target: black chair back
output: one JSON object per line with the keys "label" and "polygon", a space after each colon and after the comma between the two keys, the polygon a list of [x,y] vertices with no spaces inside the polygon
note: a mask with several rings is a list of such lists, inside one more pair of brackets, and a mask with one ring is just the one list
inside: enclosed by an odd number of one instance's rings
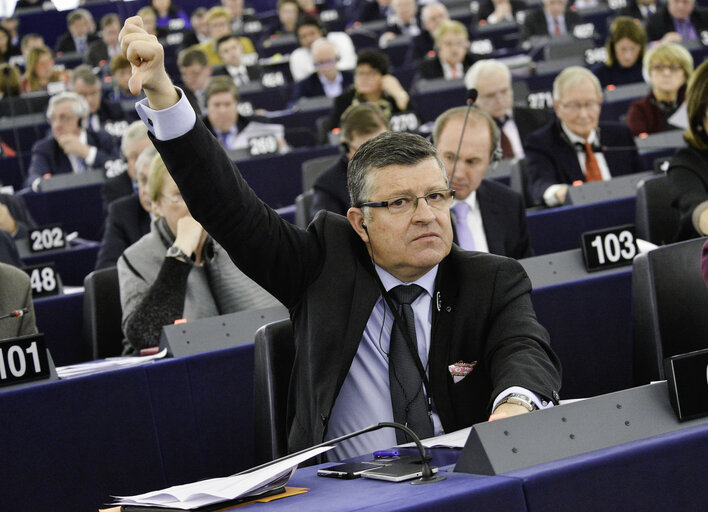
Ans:
{"label": "black chair back", "polygon": [[657,245],[665,245],[671,243],[677,233],[679,221],[679,214],[671,205],[671,195],[666,174],[662,174],[656,177],[642,181],[637,190],[635,221],[637,237],[651,242]]}
{"label": "black chair back", "polygon": [[84,340],[90,344],[90,350],[93,360],[121,355],[123,334],[121,329],[122,309],[120,301],[118,274],[116,266],[94,271],[87,275],[84,280],[83,322]]}

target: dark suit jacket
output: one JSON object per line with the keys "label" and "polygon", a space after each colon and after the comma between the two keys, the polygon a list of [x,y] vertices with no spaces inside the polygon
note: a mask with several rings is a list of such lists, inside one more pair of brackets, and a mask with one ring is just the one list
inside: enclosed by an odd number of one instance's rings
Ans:
{"label": "dark suit jacket", "polygon": [[[508,187],[494,181],[485,179],[476,191],[489,251],[492,254],[518,259],[529,257],[533,255],[528,231],[524,205],[522,197]],[[456,228],[457,221],[455,215],[452,210],[453,227]],[[454,242],[458,243],[456,229]]]}
{"label": "dark suit jacket", "polygon": [[[10,234],[0,229],[0,262],[20,268],[24,265],[20,258],[18,250],[14,241]],[[0,286],[0,294],[2,291],[2,286]]]}
{"label": "dark suit jacket", "polygon": [[110,204],[115,201],[126,196],[132,195],[135,191],[132,181],[127,171],[108,179],[103,185],[102,190],[104,218],[108,213]]}
{"label": "dark suit jacket", "polygon": [[[439,79],[444,77],[443,65],[437,55],[432,57],[428,57],[419,63],[416,74],[413,80],[413,83],[421,79]],[[479,59],[476,56],[468,52],[465,56],[463,62],[463,74],[458,78],[463,78],[468,69]]]}
{"label": "dark suit jacket", "polygon": [[28,229],[36,227],[36,223],[32,217],[26,205],[24,200],[21,196],[17,196],[1,193],[0,194],[0,204],[4,204],[8,209],[9,213],[15,220],[17,224],[17,230],[14,236],[15,239],[26,238]]}
{"label": "dark suit jacket", "polygon": [[539,109],[534,109],[527,107],[514,106],[512,109],[512,116],[518,130],[522,144],[526,137],[553,120],[553,115],[549,110]]}
{"label": "dark suit jacket", "polygon": [[421,33],[413,38],[408,52],[406,58],[405,62],[410,65],[415,65],[428,56],[430,52],[434,51],[434,40],[430,33],[421,26]]}
{"label": "dark suit jacket", "polygon": [[[58,39],[55,45],[54,51],[57,53],[72,53],[77,51],[73,38],[70,32],[67,31]],[[98,36],[94,34],[87,34],[87,46],[90,46],[94,41],[101,40]]]}
{"label": "dark suit jacket", "polygon": [[7,318],[0,321],[0,340],[10,338],[32,334],[37,332],[29,276],[18,268],[0,263],[0,316],[15,310],[28,308],[28,313],[19,318]]}
{"label": "dark suit jacket", "polygon": [[[293,102],[302,97],[316,97],[325,96],[325,91],[316,72],[306,78],[295,83],[293,91]],[[342,70],[342,87],[343,91],[353,84],[353,72],[348,70]]]}
{"label": "dark suit jacket", "polygon": [[[73,172],[70,161],[50,132],[50,134],[36,142],[32,148],[32,154],[27,177],[25,181],[25,186],[30,186],[35,179],[41,177],[46,173],[56,174],[69,173]],[[93,167],[102,169],[107,160],[118,158],[119,154],[114,138],[104,131],[95,132],[87,129],[87,144],[97,147],[97,152]]]}
{"label": "dark suit jacket", "polygon": [[[495,8],[494,4],[492,0],[484,0],[481,4],[478,11],[477,16],[477,20],[485,20],[494,12]],[[512,11],[512,15],[515,19],[518,12],[522,11],[527,9],[527,4],[522,0],[510,0]]]}
{"label": "dark suit jacket", "polygon": [[[646,28],[647,34],[649,41],[655,41],[661,39],[666,33],[675,31],[673,20],[668,10],[668,6],[663,6],[654,14],[648,18]],[[691,22],[695,29],[697,37],[700,41],[702,31],[708,30],[708,12],[701,8],[696,4],[690,18]]]}
{"label": "dark suit jacket", "polygon": [[[576,148],[566,141],[561,126],[560,121],[556,119],[526,138],[524,143],[531,194],[535,201],[540,202],[546,189],[552,184],[571,184],[575,181],[586,181],[579,163]],[[637,150],[604,151],[604,156],[613,177],[642,171]],[[600,122],[600,145],[609,147],[618,146],[635,146],[634,138],[626,125]]]}
{"label": "dark suit jacket", "polygon": [[348,159],[343,153],[338,160],[318,177],[313,184],[314,193],[310,212],[312,217],[321,210],[325,210],[343,215],[345,215],[350,206],[350,199],[347,186],[347,173]]}
{"label": "dark suit jacket", "polygon": [[[521,29],[521,33],[519,41],[522,42],[533,36],[550,36],[544,12],[542,8],[528,10]],[[574,11],[570,10],[566,10],[565,15],[567,34],[572,36],[573,28],[582,22],[582,16]]]}
{"label": "dark suit jacket", "polygon": [[141,205],[137,193],[117,199],[109,205],[104,232],[97,258],[96,269],[112,267],[116,265],[118,259],[126,248],[130,246],[150,231],[150,215]]}
{"label": "dark suit jacket", "polygon": [[692,216],[695,208],[700,204],[708,200],[708,151],[700,151],[689,145],[688,147],[679,149],[672,158],[668,173],[669,187],[672,200],[672,205],[680,214],[679,228],[674,241],[682,241],[700,236],[693,225]]}
{"label": "dark suit jacket", "polygon": [[[295,451],[323,441],[332,408],[358,348],[365,325],[380,294],[366,247],[344,217],[326,211],[319,214],[305,231],[285,221],[258,199],[200,120],[187,134],[172,140],[154,142],[196,219],[227,251],[239,268],[271,293],[289,309],[295,335],[296,353],[291,384],[288,416],[290,420],[289,449]],[[436,286],[440,309],[434,308],[429,359],[430,391],[445,431],[449,432],[488,419],[492,398],[511,385],[521,385],[548,400],[556,399],[560,378],[558,361],[549,346],[547,333],[535,319],[530,298],[531,285],[521,266],[509,258],[460,250],[455,245],[439,265]],[[459,383],[454,383],[447,366],[459,361],[479,361],[473,372]]]}
{"label": "dark suit jacket", "polygon": [[[246,67],[247,73],[251,82],[256,82],[260,83],[261,79],[263,75],[263,68],[258,64],[254,64],[256,65]],[[213,67],[212,76],[230,76],[225,66],[221,65]]]}
{"label": "dark suit jacket", "polygon": [[[628,16],[645,22],[647,18],[644,17],[641,10],[637,4],[635,0],[630,0],[627,6],[623,8],[618,11],[618,15],[624,16]],[[657,7],[658,8],[662,7],[659,4]]]}
{"label": "dark suit jacket", "polygon": [[599,80],[604,89],[611,84],[616,86],[640,82],[644,81],[642,74],[642,59],[638,58],[634,66],[628,68],[624,68],[617,64],[610,66],[603,63],[593,66],[592,70]]}
{"label": "dark suit jacket", "polygon": [[88,45],[88,50],[84,58],[84,61],[92,66],[102,66],[109,62],[108,47],[102,39],[97,40],[92,42]]}

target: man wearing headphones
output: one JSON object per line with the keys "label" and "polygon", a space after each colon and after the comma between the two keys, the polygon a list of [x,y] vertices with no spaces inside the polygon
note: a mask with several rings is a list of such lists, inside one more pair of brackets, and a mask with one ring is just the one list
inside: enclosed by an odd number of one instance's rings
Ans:
{"label": "man wearing headphones", "polygon": [[73,92],[64,92],[52,97],[47,108],[47,118],[50,124],[51,133],[33,145],[31,159],[25,186],[34,186],[35,182],[54,174],[73,173],[82,173],[92,168],[102,168],[108,160],[118,158],[118,154],[113,137],[104,131],[95,132],[83,127],[89,114],[89,106],[84,98]]}
{"label": "man wearing headphones", "polygon": [[[467,107],[456,107],[445,112],[437,118],[433,132],[433,142],[451,180],[451,188],[457,192],[452,208],[455,242],[464,249],[488,252],[517,259],[529,257],[532,253],[522,197],[506,186],[484,178],[489,165],[500,158],[499,131],[495,122],[487,113],[475,108],[470,109],[462,142],[459,146]],[[458,144],[460,149],[456,167],[454,162]],[[451,175],[454,166],[456,174]]]}
{"label": "man wearing headphones", "polygon": [[37,333],[29,276],[23,271],[16,267],[0,261],[0,316],[4,316],[14,311],[26,308],[28,312],[19,317],[0,318],[0,340]]}

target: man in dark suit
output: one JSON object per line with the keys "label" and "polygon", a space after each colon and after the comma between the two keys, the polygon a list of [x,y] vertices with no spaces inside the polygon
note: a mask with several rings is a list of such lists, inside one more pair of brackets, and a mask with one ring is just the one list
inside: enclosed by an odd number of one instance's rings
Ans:
{"label": "man in dark suit", "polygon": [[242,57],[243,51],[239,37],[230,33],[216,41],[217,52],[224,64],[213,67],[212,76],[227,76],[231,77],[236,86],[240,87],[246,83],[255,82],[260,82],[263,72],[262,67],[257,64],[250,66],[245,66],[242,62]]}
{"label": "man in dark suit", "polygon": [[121,105],[107,97],[103,99],[101,82],[89,65],[80,65],[73,70],[71,80],[71,89],[80,95],[87,101],[90,113],[87,122],[89,128],[96,132],[103,130],[119,139],[128,125]]}
{"label": "man in dark suit", "polygon": [[525,139],[524,147],[527,159],[527,168],[530,182],[531,194],[537,202],[543,201],[548,207],[564,204],[569,185],[586,181],[607,180],[613,177],[642,171],[633,137],[627,126],[614,123],[599,123],[602,99],[602,90],[598,79],[586,68],[571,66],[557,76],[553,85],[554,106],[557,118]]}
{"label": "man in dark suit", "polygon": [[467,89],[477,89],[478,95],[475,106],[489,114],[496,122],[500,130],[500,147],[502,151],[502,158],[521,158],[525,156],[523,149],[523,142],[527,136],[552,120],[552,114],[546,110],[518,106],[514,106],[514,97],[509,68],[502,62],[491,59],[477,61],[470,69],[465,76],[465,85]]}
{"label": "man in dark suit", "polygon": [[653,16],[661,6],[657,0],[629,0],[627,5],[618,11],[618,15],[623,16],[628,16],[639,20],[645,23],[652,14]]}
{"label": "man in dark suit", "polygon": [[64,92],[52,97],[49,102],[47,113],[51,128],[51,133],[33,145],[32,154],[25,186],[30,186],[38,180],[47,175],[69,173],[81,173],[93,168],[102,168],[107,161],[119,157],[113,137],[104,131],[95,132],[90,129],[84,129],[83,126],[89,114],[89,106],[84,98],[73,92]]}
{"label": "man in dark suit", "polygon": [[118,36],[122,23],[120,17],[115,13],[108,13],[101,18],[100,22],[101,34],[101,38],[90,43],[84,60],[88,64],[94,67],[103,66],[110,62],[113,57],[120,53],[120,47],[118,43]]}
{"label": "man in dark suit", "polygon": [[444,22],[450,20],[448,11],[444,3],[437,2],[428,3],[421,9],[421,22],[423,29],[417,36],[413,37],[410,48],[406,57],[406,62],[414,65],[421,61],[434,50],[434,44],[433,35],[439,26]]}
{"label": "man in dark suit", "polygon": [[566,35],[572,35],[574,27],[582,22],[582,16],[575,12],[567,8],[567,0],[543,0],[543,7],[529,10],[526,15],[521,29],[520,42],[525,42],[530,38],[534,36],[539,36],[554,37]]}
{"label": "man in dark suit", "polygon": [[325,38],[320,38],[313,43],[311,48],[313,60],[316,71],[304,79],[295,83],[292,100],[296,101],[302,97],[319,97],[324,96],[336,98],[353,83],[353,72],[346,70],[337,70],[337,63],[338,56],[335,46]]}
{"label": "man in dark suit", "polygon": [[27,308],[28,312],[20,317],[15,317],[0,319],[0,340],[37,333],[29,276],[19,268],[0,262],[0,315],[4,315],[16,310]]}
{"label": "man in dark suit", "polygon": [[56,54],[65,53],[79,53],[83,55],[87,53],[89,45],[93,42],[99,39],[92,31],[92,16],[89,11],[82,9],[76,9],[67,14],[67,25],[68,31],[58,39],[54,49]]}
{"label": "man in dark suit", "polygon": [[[11,235],[3,230],[0,230],[0,263],[3,263],[17,267],[22,267],[23,263],[20,258],[16,244]],[[0,294],[2,291],[1,286],[0,288]]]}
{"label": "man in dark suit", "polygon": [[208,61],[206,54],[199,49],[193,48],[182,50],[178,56],[178,65],[182,82],[184,86],[184,92],[198,116],[206,112],[205,90],[210,78],[212,74],[212,68]]}
{"label": "man in dark suit", "polygon": [[652,41],[662,40],[664,42],[679,42],[683,40],[701,40],[701,33],[708,30],[708,12],[697,7],[694,0],[668,0],[667,4],[657,9],[655,13],[648,18],[646,27],[648,39]]}
{"label": "man in dark suit", "polygon": [[373,104],[364,103],[351,106],[343,113],[340,124],[340,139],[343,151],[338,160],[318,177],[313,184],[313,197],[310,214],[312,218],[321,210],[327,210],[344,216],[351,205],[347,185],[347,169],[349,162],[360,146],[367,141],[389,130],[390,126],[382,111]]}
{"label": "man in dark suit", "polygon": [[[363,144],[350,163],[349,188],[353,206],[345,217],[321,212],[306,231],[283,220],[251,191],[226,154],[171,83],[162,63],[162,52],[140,27],[140,22],[131,17],[123,28],[125,52],[137,68],[132,82],[135,93],[141,83],[148,98],[137,106],[156,136],[154,142],[193,215],[224,248],[243,271],[279,299],[290,310],[296,347],[288,414],[290,419],[289,450],[294,451],[380,421],[393,419],[407,424],[421,436],[452,431],[487,419],[490,413],[521,414],[556,401],[560,377],[559,363],[549,346],[547,333],[536,320],[530,298],[531,284],[520,265],[511,259],[461,250],[453,245],[449,209],[453,196],[433,146],[420,136],[389,131]],[[337,446],[334,457],[347,457],[394,445],[399,437],[386,430]],[[392,311],[384,316],[390,302],[409,321],[398,319],[392,331]]]}
{"label": "man in dark suit", "polygon": [[449,20],[442,23],[437,29],[434,35],[436,55],[424,59],[418,66],[417,72],[413,83],[421,79],[431,80],[443,78],[448,80],[457,79],[462,79],[467,71],[477,59],[469,50],[470,45],[467,30],[462,23],[455,20]]}
{"label": "man in dark suit", "polygon": [[142,152],[135,163],[138,192],[116,199],[108,207],[104,232],[97,258],[96,269],[106,268],[115,266],[123,251],[150,231],[152,205],[147,184],[150,167],[157,152],[151,144]]}
{"label": "man in dark suit", "polygon": [[[455,201],[451,209],[454,216],[455,242],[464,249],[486,252],[519,259],[531,256],[532,252],[522,197],[507,186],[484,178],[499,145],[499,131],[495,122],[487,113],[473,108],[469,114],[454,175],[451,179],[451,188],[456,191]],[[458,107],[446,111],[437,118],[433,132],[433,141],[440,157],[444,163],[449,177],[453,169],[467,108]]]}
{"label": "man in dark suit", "polygon": [[28,229],[36,227],[36,224],[29,211],[22,197],[8,194],[0,193],[0,229],[10,234],[16,239],[26,238]]}

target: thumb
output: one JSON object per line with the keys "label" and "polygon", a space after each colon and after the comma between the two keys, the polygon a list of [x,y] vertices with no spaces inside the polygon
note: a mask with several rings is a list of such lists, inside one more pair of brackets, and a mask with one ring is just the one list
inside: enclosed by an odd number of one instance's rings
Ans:
{"label": "thumb", "polygon": [[131,69],[132,73],[128,83],[129,89],[131,93],[136,96],[139,95],[142,90],[142,83],[143,79],[142,75],[142,71],[139,66],[131,63]]}

